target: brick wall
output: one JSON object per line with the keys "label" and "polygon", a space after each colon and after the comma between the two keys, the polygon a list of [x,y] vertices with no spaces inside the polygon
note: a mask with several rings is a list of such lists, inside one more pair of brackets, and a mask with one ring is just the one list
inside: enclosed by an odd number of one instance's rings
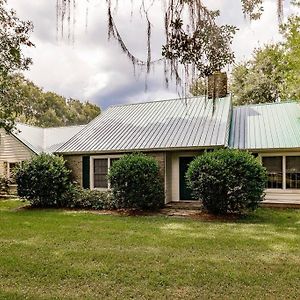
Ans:
{"label": "brick wall", "polygon": [[63,157],[66,161],[66,166],[72,170],[73,179],[77,182],[82,186],[82,156],[80,155],[67,155]]}
{"label": "brick wall", "polygon": [[[67,167],[71,169],[74,180],[76,181],[82,186],[83,179],[82,160],[82,156],[80,155],[65,155],[64,158],[66,162]],[[165,152],[146,152],[147,155],[151,156],[156,159],[159,165],[162,178],[165,184]]]}

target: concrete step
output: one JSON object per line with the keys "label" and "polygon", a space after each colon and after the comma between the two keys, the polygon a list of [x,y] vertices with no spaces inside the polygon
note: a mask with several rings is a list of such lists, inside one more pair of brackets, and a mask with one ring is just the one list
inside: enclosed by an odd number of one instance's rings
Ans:
{"label": "concrete step", "polygon": [[178,209],[193,210],[197,210],[201,208],[201,202],[199,201],[173,201],[175,202],[170,202],[165,205],[166,208],[171,209]]}

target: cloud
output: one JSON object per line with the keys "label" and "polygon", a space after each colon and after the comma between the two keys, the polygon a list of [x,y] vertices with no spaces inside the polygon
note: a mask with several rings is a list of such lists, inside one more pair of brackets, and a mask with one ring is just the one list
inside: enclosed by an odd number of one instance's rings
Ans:
{"label": "cloud", "polygon": [[[32,38],[37,47],[25,50],[33,59],[34,63],[30,71],[26,73],[27,77],[46,90],[54,91],[66,97],[71,97],[83,100],[89,100],[100,105],[104,108],[111,104],[174,97],[178,95],[173,84],[168,91],[164,86],[163,66],[157,66],[155,72],[149,75],[147,92],[145,92],[145,74],[138,74],[134,76],[132,66],[115,41],[107,42],[107,11],[105,1],[99,0],[90,0],[88,6],[88,28],[86,32],[86,1],[77,1],[75,36],[75,45],[66,40],[57,41],[55,1],[43,0],[38,1],[34,0],[8,0],[8,4],[16,9],[19,16],[24,19],[29,19],[33,21],[35,28]],[[261,20],[250,22],[245,21],[241,11],[241,1],[223,0],[206,0],[207,5],[212,9],[221,8],[220,23],[227,23],[236,25],[240,28],[234,40],[233,48],[237,55],[238,60],[249,58],[254,48],[262,45],[267,42],[279,40],[276,6],[272,0],[265,0],[265,12]],[[116,20],[122,35],[133,53],[142,59],[146,59],[146,24],[137,14],[134,18],[130,19],[131,5],[131,0],[119,1],[118,16]],[[153,37],[152,42],[153,58],[159,57],[161,53],[161,46],[164,42],[163,19],[161,12],[161,6],[158,1],[152,9],[151,17]],[[292,8],[286,4],[285,9],[287,13],[292,12]]]}

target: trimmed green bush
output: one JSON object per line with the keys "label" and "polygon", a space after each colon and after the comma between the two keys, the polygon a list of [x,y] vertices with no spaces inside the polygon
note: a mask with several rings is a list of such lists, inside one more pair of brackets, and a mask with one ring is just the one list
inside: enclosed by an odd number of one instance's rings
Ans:
{"label": "trimmed green bush", "polygon": [[116,208],[113,199],[111,192],[105,192],[94,190],[84,189],[78,186],[74,186],[68,194],[68,198],[67,205],[70,208],[84,209],[97,210],[108,210]]}
{"label": "trimmed green bush", "polygon": [[113,195],[117,208],[137,209],[144,210],[152,210],[160,208],[164,205],[164,194],[163,183],[158,164],[154,158],[141,154],[130,154],[124,156],[114,163],[111,168],[109,174],[109,181],[110,179]]}
{"label": "trimmed green bush", "polygon": [[72,185],[70,177],[70,173],[71,171],[66,168],[64,159],[61,157],[48,154],[43,154],[33,157],[33,159],[25,162],[18,167],[15,175],[18,188],[18,195],[22,198],[26,199],[30,202],[32,206],[39,207],[65,207],[68,200],[68,193],[70,190]]}
{"label": "trimmed green bush", "polygon": [[223,149],[212,152],[208,152],[196,158],[190,165],[187,172],[186,177],[188,185],[192,190],[193,194],[197,199],[201,199],[203,204],[203,208],[212,213],[216,214],[239,213],[244,213],[249,210],[253,210],[257,208],[259,204],[263,199],[265,186],[267,178],[266,171],[261,165],[256,158],[247,152],[238,151],[238,150]]}
{"label": "trimmed green bush", "polygon": [[9,187],[10,181],[7,177],[3,176],[0,176],[0,194],[8,194],[9,190]]}

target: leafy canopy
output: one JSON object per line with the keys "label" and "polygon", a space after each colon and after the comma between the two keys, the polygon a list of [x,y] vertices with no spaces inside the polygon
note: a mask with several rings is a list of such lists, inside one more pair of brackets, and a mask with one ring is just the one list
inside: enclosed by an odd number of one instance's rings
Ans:
{"label": "leafy canopy", "polygon": [[210,212],[216,214],[239,213],[244,213],[250,210],[257,208],[260,202],[263,198],[266,180],[266,172],[257,159],[247,152],[228,149],[216,150],[218,151],[204,153],[190,163],[186,176],[187,181],[196,199],[201,199],[204,208]]}
{"label": "leafy canopy", "polygon": [[281,25],[280,30],[283,38],[282,42],[276,44],[268,45],[263,48],[255,50],[252,59],[246,62],[236,65],[232,72],[232,77],[231,90],[234,96],[234,100],[236,104],[260,103],[269,102],[274,102],[280,100],[289,100],[291,99],[300,101],[300,22],[300,16],[293,16],[288,19],[287,23]]}
{"label": "leafy canopy", "polygon": [[83,103],[80,101],[72,98],[68,99],[65,98],[52,92],[45,92],[31,81],[27,80],[21,75],[17,75],[13,77],[14,89],[20,97],[19,105],[16,117],[17,121],[24,123],[42,127],[64,126],[85,124],[89,122],[101,113],[100,108],[96,105],[87,102]]}
{"label": "leafy canopy", "polygon": [[31,47],[35,45],[30,41],[29,36],[33,29],[32,23],[28,21],[23,21],[18,18],[15,11],[7,9],[6,4],[6,0],[0,0],[0,127],[4,127],[8,131],[13,128],[15,119],[19,104],[20,96],[17,90],[15,90],[13,80],[13,74],[18,71],[27,70],[32,60],[24,55],[22,49],[24,47]]}

